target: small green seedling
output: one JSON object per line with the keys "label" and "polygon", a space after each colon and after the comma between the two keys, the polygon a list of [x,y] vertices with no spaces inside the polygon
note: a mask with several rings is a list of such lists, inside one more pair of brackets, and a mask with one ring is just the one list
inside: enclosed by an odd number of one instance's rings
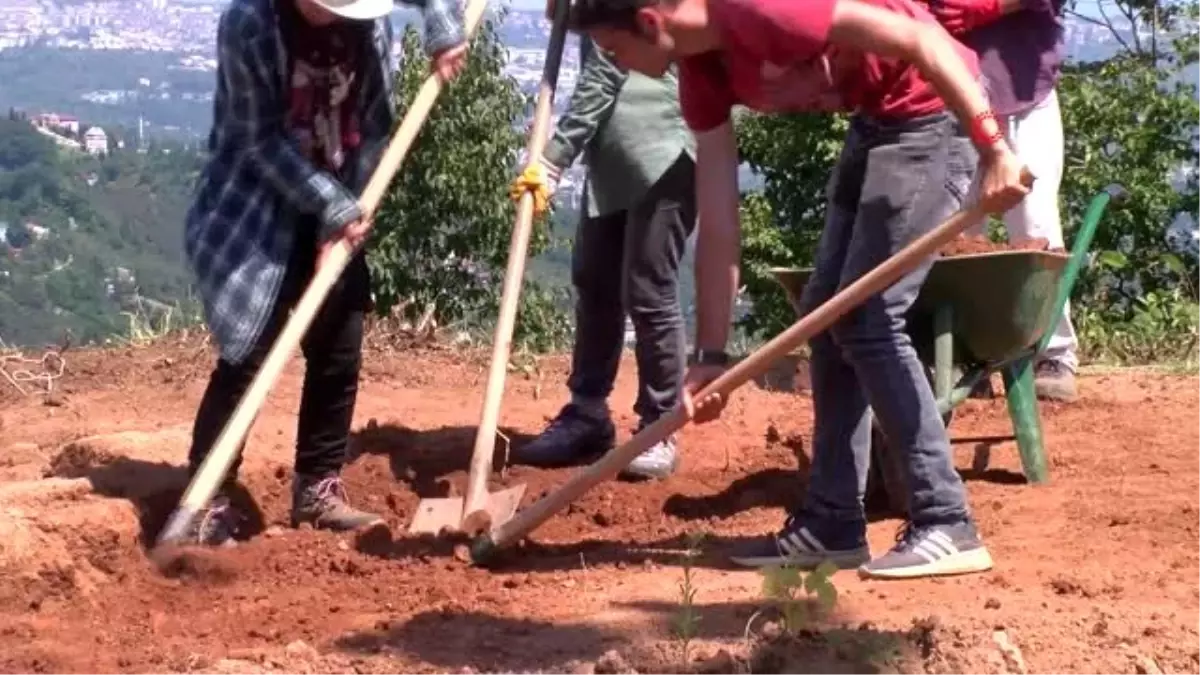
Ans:
{"label": "small green seedling", "polygon": [[839,569],[833,563],[826,561],[807,574],[791,566],[772,566],[764,569],[763,596],[776,606],[782,616],[783,630],[790,635],[794,635],[816,616],[813,611],[814,601],[817,612],[826,612],[836,604],[837,592],[831,580],[832,575]]}
{"label": "small green seedling", "polygon": [[679,583],[680,599],[680,608],[672,619],[672,634],[679,643],[681,660],[684,665],[690,662],[690,646],[696,636],[701,617],[695,606],[696,589],[693,582],[693,559],[699,555],[701,544],[704,538],[704,533],[694,533],[687,536],[688,548],[681,556],[681,565],[683,569],[683,580]]}

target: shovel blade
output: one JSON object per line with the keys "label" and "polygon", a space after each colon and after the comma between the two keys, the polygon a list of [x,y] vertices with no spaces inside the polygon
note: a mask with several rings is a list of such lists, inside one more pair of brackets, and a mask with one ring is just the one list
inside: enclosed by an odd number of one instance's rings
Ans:
{"label": "shovel blade", "polygon": [[489,493],[483,509],[488,519],[487,523],[470,522],[472,514],[463,513],[461,529],[469,534],[475,535],[509,520],[514,516],[524,495],[526,487],[523,483],[495,492]]}
{"label": "shovel blade", "polygon": [[460,497],[449,497],[447,498],[432,498],[422,499],[418,504],[417,509],[409,528],[409,533],[420,534],[432,534],[437,535],[445,529],[457,530],[463,517],[464,499]]}

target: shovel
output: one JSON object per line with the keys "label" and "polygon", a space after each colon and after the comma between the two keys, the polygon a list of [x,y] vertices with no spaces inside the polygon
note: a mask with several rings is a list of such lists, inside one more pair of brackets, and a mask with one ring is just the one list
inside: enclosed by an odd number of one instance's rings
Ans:
{"label": "shovel", "polygon": [[[499,315],[495,329],[491,365],[471,460],[465,497],[427,498],[420,501],[409,529],[411,533],[437,534],[443,531],[461,531],[472,535],[485,531],[494,523],[505,522],[513,516],[525,491],[524,484],[489,493],[487,481],[491,472],[499,411],[511,347],[511,339],[523,276],[527,248],[533,219],[534,197],[527,193],[520,198],[511,239]],[[570,3],[560,2],[553,9],[553,23],[537,100],[533,125],[527,145],[527,162],[538,162],[548,134],[553,102],[566,32],[566,18]]]}
{"label": "shovel", "polygon": [[[888,287],[974,223],[994,212],[1002,212],[1010,208],[980,203],[970,208],[960,210],[939,226],[917,239],[801,318],[790,327],[707,385],[694,396],[696,401],[717,393],[725,398],[744,383],[762,374],[774,363],[871,297]],[[471,547],[472,562],[484,563],[497,551],[522,538],[597,484],[614,476],[635,457],[681,428],[689,421],[688,413],[680,406],[644,429],[624,444],[576,474],[562,487],[546,496],[509,521],[500,523],[488,533],[476,537]],[[1035,177],[1024,169],[1021,181],[1029,188]]]}
{"label": "shovel", "polygon": [[[354,254],[349,244],[342,240],[332,249],[301,297],[237,408],[198,470],[157,539],[156,552],[168,544],[181,541],[193,520],[210,502],[217,487],[224,479],[253,421],[269,392],[297,347],[331,289]],[[438,76],[432,75],[426,79],[398,128],[359,200],[364,219],[371,217],[385,194],[387,188],[423,125],[443,86]],[[467,38],[473,35],[486,9],[487,0],[471,0],[464,17]]]}

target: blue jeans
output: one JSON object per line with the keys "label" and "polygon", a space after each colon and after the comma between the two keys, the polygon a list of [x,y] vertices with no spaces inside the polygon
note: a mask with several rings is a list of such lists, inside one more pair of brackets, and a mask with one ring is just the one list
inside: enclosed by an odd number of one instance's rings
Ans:
{"label": "blue jeans", "polygon": [[[803,512],[819,519],[862,523],[873,411],[894,452],[903,453],[909,491],[910,520],[918,525],[955,523],[969,517],[964,487],[953,465],[948,436],[924,368],[906,332],[905,314],[914,302],[934,260],[930,259],[811,339],[811,373],[815,422],[812,467]],[[883,120],[854,116],[842,152],[827,187],[827,220],[817,248],[814,274],[803,291],[802,311],[809,312],[915,239],[940,224],[962,205],[974,175],[978,156],[953,115],[943,113],[905,121]]]}

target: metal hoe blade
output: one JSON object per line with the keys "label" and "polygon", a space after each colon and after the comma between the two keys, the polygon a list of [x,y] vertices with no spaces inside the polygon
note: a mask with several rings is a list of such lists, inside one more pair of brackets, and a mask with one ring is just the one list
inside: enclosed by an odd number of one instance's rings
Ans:
{"label": "metal hoe blade", "polygon": [[[444,531],[466,531],[463,524],[464,512],[464,498],[460,497],[422,499],[419,503],[409,528],[409,532],[415,534],[430,534],[437,535]],[[522,484],[495,492],[489,493],[485,508],[490,520],[490,527],[506,522],[515,514],[524,495],[526,486]]]}

